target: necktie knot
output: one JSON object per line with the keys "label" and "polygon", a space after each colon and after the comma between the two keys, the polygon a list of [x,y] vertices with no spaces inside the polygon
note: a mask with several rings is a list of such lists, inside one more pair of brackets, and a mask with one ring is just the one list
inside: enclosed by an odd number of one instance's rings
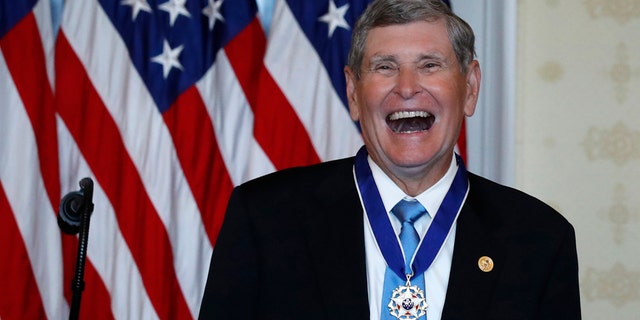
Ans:
{"label": "necktie knot", "polygon": [[397,203],[394,207],[391,212],[403,223],[410,223],[411,225],[426,213],[427,213],[426,209],[415,199],[409,200],[403,199]]}

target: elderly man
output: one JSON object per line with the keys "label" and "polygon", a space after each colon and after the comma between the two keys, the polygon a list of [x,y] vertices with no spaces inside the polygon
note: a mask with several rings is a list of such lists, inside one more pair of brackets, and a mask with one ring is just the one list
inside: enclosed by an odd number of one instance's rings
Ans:
{"label": "elderly man", "polygon": [[474,114],[481,81],[480,67],[474,56],[474,35],[470,27],[438,0],[378,0],[369,6],[355,25],[348,64],[345,70],[351,118],[360,122],[365,145],[355,157],[328,162],[313,166],[284,170],[246,183],[236,188],[230,200],[224,224],[214,251],[200,315],[205,319],[580,319],[577,260],[574,229],[560,214],[537,199],[467,172],[454,150],[464,117]]}

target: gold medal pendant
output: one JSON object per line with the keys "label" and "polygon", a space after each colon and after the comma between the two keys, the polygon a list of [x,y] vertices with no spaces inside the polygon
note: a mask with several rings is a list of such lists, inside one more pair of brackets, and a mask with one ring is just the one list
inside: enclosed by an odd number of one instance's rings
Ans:
{"label": "gold medal pendant", "polygon": [[403,286],[401,285],[394,289],[390,301],[388,305],[390,314],[398,319],[409,320],[417,319],[425,314],[428,307],[423,291],[417,286],[411,285],[410,280],[411,275],[407,275],[407,283]]}

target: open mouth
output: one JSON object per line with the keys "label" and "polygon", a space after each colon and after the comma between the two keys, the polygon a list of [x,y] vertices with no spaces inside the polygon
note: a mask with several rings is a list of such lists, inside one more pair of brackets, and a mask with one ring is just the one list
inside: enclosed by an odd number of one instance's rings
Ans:
{"label": "open mouth", "polygon": [[399,111],[391,114],[387,116],[386,121],[391,130],[396,133],[414,133],[429,130],[435,122],[435,117],[431,114],[425,111]]}

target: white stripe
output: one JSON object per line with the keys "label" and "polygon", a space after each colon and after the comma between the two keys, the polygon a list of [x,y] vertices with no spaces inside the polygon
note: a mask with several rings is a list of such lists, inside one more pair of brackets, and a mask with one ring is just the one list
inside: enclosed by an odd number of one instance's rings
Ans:
{"label": "white stripe", "polygon": [[[62,28],[86,69],[96,89],[118,126],[125,144],[146,188],[152,202],[165,226],[172,244],[174,261],[177,277],[192,315],[197,316],[207,274],[199,271],[207,270],[212,248],[205,231],[198,208],[184,176],[169,132],[162,117],[137,72],[133,67],[124,44],[101,7],[94,1],[76,0],[67,2],[62,23]],[[90,35],[85,30],[96,31]]]}
{"label": "white stripe", "polygon": [[[61,247],[60,234],[56,219],[57,208],[53,209],[41,175],[36,140],[31,123],[8,70],[4,56],[0,50],[0,93],[2,112],[0,119],[0,157],[0,180],[4,189],[26,247],[46,314],[49,319],[62,319],[68,317],[68,307],[63,295]],[[12,263],[6,260],[2,263]]]}
{"label": "white stripe", "polygon": [[[91,216],[87,252],[87,256],[104,282],[111,297],[111,309],[116,319],[157,319],[158,317],[145,291],[144,285],[125,241],[119,229],[113,208],[98,181],[94,180],[93,202],[95,207]],[[79,189],[78,183],[82,178],[94,176],[78,149],[73,138],[61,119],[57,124],[58,130],[61,170],[61,185],[65,193]],[[83,296],[83,300],[92,298]]]}
{"label": "white stripe", "polygon": [[295,110],[305,127],[321,160],[327,160],[354,155],[363,143],[360,135],[338,95],[334,91],[330,78],[317,53],[300,28],[295,18],[284,0],[277,0],[271,27],[265,62],[267,68]]}
{"label": "white stripe", "polygon": [[54,58],[55,54],[54,53],[55,49],[50,4],[49,0],[39,0],[33,10],[41,39],[44,51],[47,74],[51,88],[55,88],[54,83]]}
{"label": "white stripe", "polygon": [[225,53],[222,49],[218,54],[215,63],[196,85],[203,99],[213,123],[219,146],[228,171],[234,184],[234,186],[251,179],[276,170],[273,165],[255,140],[253,133],[254,116],[251,109],[245,98],[244,94]]}

